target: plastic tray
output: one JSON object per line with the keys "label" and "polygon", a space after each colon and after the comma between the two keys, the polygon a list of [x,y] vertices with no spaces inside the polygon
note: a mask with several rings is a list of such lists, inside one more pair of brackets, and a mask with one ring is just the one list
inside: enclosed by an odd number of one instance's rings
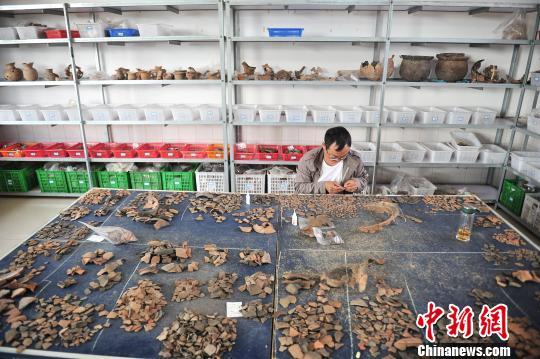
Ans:
{"label": "plastic tray", "polygon": [[37,184],[37,180],[34,168],[28,164],[12,163],[0,167],[0,191],[5,192],[27,192],[32,189]]}
{"label": "plastic tray", "polygon": [[43,121],[43,116],[41,112],[39,110],[37,106],[22,106],[17,109],[22,121]]}
{"label": "plastic tray", "polygon": [[234,159],[237,160],[251,160],[255,158],[256,154],[257,147],[256,145],[241,143],[237,143],[236,145],[235,143],[234,154]]}
{"label": "plastic tray", "polygon": [[506,208],[518,216],[522,215],[521,214],[523,203],[525,196],[525,190],[518,185],[518,181],[516,180],[505,179],[503,182],[503,188],[499,200]]}
{"label": "plastic tray", "polygon": [[472,113],[468,110],[463,108],[457,107],[451,107],[449,108],[445,108],[443,109],[447,111],[447,115],[446,119],[448,124],[463,124],[461,125],[469,124],[471,117]]}
{"label": "plastic tray", "polygon": [[259,106],[258,109],[260,120],[262,122],[280,122],[281,118],[282,110],[281,106]]}
{"label": "plastic tray", "polygon": [[133,106],[120,106],[115,109],[117,113],[119,121],[127,121],[125,122],[134,121],[138,121],[145,120],[144,112],[140,108]]}
{"label": "plastic tray", "polygon": [[1,105],[0,108],[0,121],[17,121],[21,120],[21,118],[18,112],[16,111],[14,106],[8,105]]}
{"label": "plastic tray", "polygon": [[[69,121],[79,122],[79,117],[78,108],[76,107],[68,107],[64,109],[64,110],[66,114]],[[88,121],[92,118],[90,113],[86,107],[84,107],[80,110],[82,110],[82,116],[84,121]]]}
{"label": "plastic tray", "polygon": [[267,175],[268,189],[268,193],[279,194],[295,194],[295,179],[296,175],[295,173],[289,174],[272,174],[268,173]]}
{"label": "plastic tray", "polygon": [[375,161],[376,149],[376,144],[372,142],[353,142],[351,147],[355,150],[354,151],[358,153],[361,159],[364,164],[369,163],[374,163]]}
{"label": "plastic tray", "polygon": [[251,122],[255,121],[256,116],[257,112],[257,106],[255,105],[235,105],[233,109],[234,120],[240,122]]}
{"label": "plastic tray", "polygon": [[106,143],[97,143],[97,144],[90,146],[88,150],[89,154],[89,157],[94,158],[109,158],[113,156],[110,145]]}
{"label": "plastic tray", "polygon": [[[366,107],[362,107],[363,113],[364,122],[369,123],[378,123],[380,118],[379,107],[377,106],[364,106]],[[388,109],[384,108],[382,117],[380,120],[381,123],[386,123],[388,115]]]}
{"label": "plastic tray", "polygon": [[109,37],[134,37],[139,36],[139,33],[137,29],[129,28],[110,28],[106,30],[106,31]]}
{"label": "plastic tray", "polygon": [[85,24],[78,24],[76,25],[81,37],[84,38],[92,38],[105,37],[106,33],[105,32],[105,25],[102,23],[87,23]]}
{"label": "plastic tray", "polygon": [[[87,192],[90,188],[89,178],[86,169],[81,171],[65,171],[66,176],[66,180],[68,185],[68,189],[70,193],[82,193]],[[97,187],[98,181],[97,174],[95,171],[91,171],[92,177],[92,184]]]}
{"label": "plastic tray", "polygon": [[451,131],[450,134],[452,138],[452,143],[455,148],[459,151],[472,151],[479,150],[482,145],[474,133],[459,130],[457,131]]}
{"label": "plastic tray", "polygon": [[189,144],[181,151],[182,153],[182,157],[187,159],[192,158],[190,159],[198,158],[196,159],[202,158],[206,158],[207,156],[207,151],[208,145],[204,144]]}
{"label": "plastic tray", "polygon": [[18,35],[16,29],[13,27],[0,27],[0,40],[14,40],[18,39]]}
{"label": "plastic tray", "polygon": [[527,175],[527,174],[523,172],[527,169],[525,165],[527,161],[540,161],[540,152],[522,151],[517,151],[515,152],[511,152],[511,167]]}
{"label": "plastic tray", "polygon": [[48,106],[50,107],[45,107],[41,109],[41,112],[45,121],[67,121],[68,119],[67,115],[62,106]]}
{"label": "plastic tray", "polygon": [[167,144],[163,144],[159,150],[160,157],[165,158],[182,158],[182,152],[181,152],[186,146],[185,144],[175,143],[165,143]]}
{"label": "plastic tray", "polygon": [[538,182],[540,182],[540,161],[529,161],[525,163],[524,167],[525,165],[524,173],[529,177]]}
{"label": "plastic tray", "polygon": [[225,192],[224,172],[206,172],[204,169],[204,164],[200,164],[195,173],[196,179],[197,191],[208,192]]}
{"label": "plastic tray", "polygon": [[68,193],[69,191],[65,171],[46,171],[42,169],[37,169],[36,173],[39,185],[42,192]]}
{"label": "plastic tray", "polygon": [[313,119],[315,123],[331,123],[335,121],[336,113],[336,109],[331,106],[310,106],[309,109],[311,112]]}
{"label": "plastic tray", "polygon": [[419,108],[416,114],[416,117],[420,123],[425,124],[443,124],[445,120],[447,112],[437,107],[425,107],[423,108]]}
{"label": "plastic tray", "polygon": [[[285,161],[298,161],[302,158],[306,151],[306,147],[304,146],[292,145],[283,145],[285,146],[281,146],[282,159]],[[296,150],[300,152],[298,153],[289,153],[290,150]]]}
{"label": "plastic tray", "polygon": [[149,106],[144,108],[144,110],[145,116],[147,121],[160,122],[168,121],[172,118],[172,114],[170,110],[166,108],[159,106]]}
{"label": "plastic tray", "polygon": [[162,147],[162,144],[158,144],[147,143],[143,144],[142,144],[136,148],[137,157],[142,158],[156,158],[160,157],[159,149]]}
{"label": "plastic tray", "polygon": [[47,28],[46,27],[36,26],[25,26],[23,27],[15,27],[16,30],[20,40],[43,38],[45,36],[43,31]]}
{"label": "plastic tray", "polygon": [[483,144],[480,150],[479,161],[483,163],[494,164],[503,164],[506,157],[506,150],[494,144]]}
{"label": "plastic tray", "polygon": [[118,120],[118,116],[117,112],[112,109],[111,107],[107,106],[95,106],[97,107],[89,108],[89,111],[91,115],[91,119],[95,121],[101,121],[108,122]]}
{"label": "plastic tray", "polygon": [[184,122],[191,122],[195,120],[195,113],[191,107],[179,105],[180,106],[176,106],[170,107],[170,108],[172,115],[173,121]]}
{"label": "plastic tray", "polygon": [[221,110],[218,106],[212,105],[201,105],[199,108],[199,113],[201,121],[210,122],[219,122],[221,119]]}
{"label": "plastic tray", "polygon": [[465,146],[461,146],[460,145],[461,149],[457,147],[454,143],[450,143],[450,147],[451,146],[455,148],[455,161],[458,163],[475,163],[478,159],[480,152],[480,147]]}
{"label": "plastic tray", "polygon": [[433,195],[438,188],[426,179],[422,177],[410,177],[409,182],[409,193],[412,195],[420,195],[424,196],[429,195]]}
{"label": "plastic tray", "polygon": [[530,132],[540,133],[540,117],[530,114],[527,118],[527,130],[532,131]]}
{"label": "plastic tray", "polygon": [[362,116],[363,110],[359,107],[335,107],[335,108],[337,112],[337,117],[340,122],[345,123],[360,123],[362,120]]}
{"label": "plastic tray", "polygon": [[212,144],[208,146],[207,150],[207,154],[208,158],[217,159],[223,159],[224,157],[224,146],[221,144]]}
{"label": "plastic tray", "polygon": [[434,163],[446,163],[450,161],[455,150],[449,146],[441,142],[429,142],[421,144],[427,149],[426,156],[427,161]]}
{"label": "plastic tray", "polygon": [[307,115],[308,111],[307,107],[303,106],[284,106],[283,108],[285,115],[286,121],[289,122],[306,122]]}
{"label": "plastic tray", "polygon": [[407,107],[393,107],[389,109],[389,116],[392,123],[399,124],[410,124],[414,123],[416,112],[414,109]]}
{"label": "plastic tray", "polygon": [[35,143],[37,144],[30,145],[26,147],[23,151],[24,155],[24,157],[30,157],[41,158],[48,157],[46,152],[45,150],[46,146],[42,143]]}
{"label": "plastic tray", "polygon": [[54,144],[46,146],[44,149],[47,156],[47,157],[58,158],[64,158],[68,157],[68,154],[66,150],[66,145],[63,143],[54,143]]}
{"label": "plastic tray", "polygon": [[190,171],[179,172],[173,171],[165,171],[161,172],[163,189],[165,190],[184,191],[196,191],[195,173],[195,169],[199,166],[196,163]]}
{"label": "plastic tray", "polygon": [[[155,190],[163,190],[162,181],[162,177],[161,172],[147,172],[132,171],[130,174],[131,187],[134,189]],[[168,168],[163,169],[168,171]]]}
{"label": "plastic tray", "polygon": [[304,29],[305,28],[277,28],[269,27],[268,30],[269,37],[301,37],[303,33]]}
{"label": "plastic tray", "polygon": [[13,143],[15,144],[1,145],[0,146],[0,155],[3,157],[24,157],[24,152],[23,152],[26,146],[24,144],[20,143]]}
{"label": "plastic tray", "polygon": [[497,113],[497,111],[492,109],[479,107],[476,107],[471,109],[472,113],[471,120],[472,124],[479,125],[492,125],[495,121]]}
{"label": "plastic tray", "polygon": [[[67,38],[67,32],[66,30],[58,29],[49,29],[44,31],[46,38],[51,38],[49,39],[58,38]],[[79,31],[75,30],[71,30],[71,37],[74,38],[78,38],[81,36],[80,35]]]}
{"label": "plastic tray", "polygon": [[235,174],[235,188],[236,192],[241,193],[261,194],[265,193],[265,187],[266,173],[260,174]]}
{"label": "plastic tray", "polygon": [[424,160],[427,151],[425,147],[416,142],[397,142],[403,149],[403,162],[421,162]]}
{"label": "plastic tray", "polygon": [[170,32],[169,26],[167,26],[160,24],[137,24],[138,31],[140,36],[143,37],[167,36]]}
{"label": "plastic tray", "polygon": [[99,187],[108,188],[127,189],[131,188],[129,177],[129,172],[118,172],[102,171],[98,171],[97,174],[98,179]]}
{"label": "plastic tray", "polygon": [[386,163],[395,163],[402,162],[404,152],[403,151],[404,149],[397,143],[380,143],[380,161]]}
{"label": "plastic tray", "polygon": [[134,148],[133,144],[124,143],[121,143],[117,144],[111,144],[111,152],[112,150],[113,157],[120,158],[132,158],[136,157],[136,152]]}
{"label": "plastic tray", "polygon": [[84,158],[84,152],[82,143],[77,143],[73,145],[66,148],[66,152],[69,157],[74,158]]}
{"label": "plastic tray", "polygon": [[[256,153],[256,157],[258,160],[265,161],[276,161],[279,159],[280,153],[280,146],[276,145],[257,145]],[[264,149],[268,149],[274,151],[276,152],[266,153],[268,152],[263,152]]]}

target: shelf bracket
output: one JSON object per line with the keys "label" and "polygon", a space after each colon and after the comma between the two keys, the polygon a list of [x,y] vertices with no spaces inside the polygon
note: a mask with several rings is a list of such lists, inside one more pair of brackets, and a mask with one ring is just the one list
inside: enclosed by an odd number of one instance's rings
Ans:
{"label": "shelf bracket", "polygon": [[470,87],[471,89],[483,91],[485,89],[482,87]]}
{"label": "shelf bracket", "polygon": [[347,9],[347,13],[351,14],[350,13],[355,10],[355,5],[349,5],[348,7],[347,5],[346,11]]}
{"label": "shelf bracket", "polygon": [[427,43],[419,42],[411,42],[410,45],[413,46],[425,46],[426,44]]}
{"label": "shelf bracket", "polygon": [[59,85],[45,85],[44,88],[49,88],[56,87]]}
{"label": "shelf bracket", "polygon": [[103,11],[106,12],[118,15],[122,15],[122,10],[117,8],[111,7],[102,7]]}
{"label": "shelf bracket", "polygon": [[176,14],[179,14],[180,12],[180,10],[174,6],[170,5],[167,5],[166,8],[166,10],[172,12]]}
{"label": "shelf bracket", "polygon": [[0,17],[14,18],[15,16],[15,14],[14,13],[6,12],[0,12]]}
{"label": "shelf bracket", "polygon": [[182,43],[182,41],[178,40],[170,40],[169,43],[171,45],[181,45]]}
{"label": "shelf bracket", "polygon": [[125,46],[125,42],[107,42],[107,45],[116,46]]}
{"label": "shelf bracket", "polygon": [[41,13],[49,15],[54,15],[63,16],[63,11],[55,9],[45,9],[41,11],[43,12]]}
{"label": "shelf bracket", "polygon": [[284,5],[283,9],[285,10],[289,10],[289,5]]}
{"label": "shelf bracket", "polygon": [[412,14],[423,10],[423,7],[421,6],[413,6],[408,9],[408,14]]}
{"label": "shelf bracket", "polygon": [[1,47],[10,48],[17,48],[21,46],[17,44],[10,44],[8,45],[4,45]]}
{"label": "shelf bracket", "polygon": [[477,48],[486,47],[484,48],[488,48],[492,45],[488,44],[475,43],[471,43],[470,42],[469,47],[473,48],[473,47]]}
{"label": "shelf bracket", "polygon": [[358,85],[352,85],[350,86],[356,89],[358,89]]}
{"label": "shelf bracket", "polygon": [[468,12],[469,15],[474,15],[489,12],[490,10],[490,8],[488,7],[479,7],[474,9],[473,9]]}
{"label": "shelf bracket", "polygon": [[420,90],[421,88],[421,86],[409,86],[412,88]]}
{"label": "shelf bracket", "polygon": [[169,86],[171,84],[161,84],[161,87]]}
{"label": "shelf bracket", "polygon": [[50,47],[58,47],[65,46],[67,45],[67,41],[66,43],[52,43],[46,44]]}

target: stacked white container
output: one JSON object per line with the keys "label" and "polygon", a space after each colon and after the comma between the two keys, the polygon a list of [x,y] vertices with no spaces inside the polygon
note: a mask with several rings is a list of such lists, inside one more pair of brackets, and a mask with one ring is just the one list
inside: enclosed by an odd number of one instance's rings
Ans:
{"label": "stacked white container", "polygon": [[389,116],[392,123],[397,124],[413,124],[415,118],[416,112],[414,109],[407,107],[389,107]]}
{"label": "stacked white container", "polygon": [[199,108],[199,113],[201,121],[210,122],[219,122],[221,119],[221,110],[219,106],[215,105],[200,105]]}
{"label": "stacked white container", "polygon": [[145,119],[144,113],[143,111],[140,107],[129,105],[121,105],[116,108],[117,113],[118,115],[119,121],[124,121],[128,122],[133,121],[140,121]]}
{"label": "stacked white container", "polygon": [[398,143],[380,143],[380,161],[384,163],[395,163],[402,162],[404,150]]}
{"label": "stacked white container", "polygon": [[283,109],[285,113],[285,117],[287,122],[306,122],[307,114],[309,109],[305,106],[284,106]]}
{"label": "stacked white container", "polygon": [[361,159],[363,163],[374,163],[375,161],[376,148],[376,144],[372,142],[353,142],[352,145],[352,150],[356,152],[357,152]]}
{"label": "stacked white container", "polygon": [[310,106],[309,108],[313,117],[314,122],[317,123],[331,123],[335,121],[336,111],[332,106]]}
{"label": "stacked white container", "polygon": [[417,110],[416,116],[420,123],[425,124],[443,124],[445,120],[446,116],[446,112],[442,109],[435,107],[424,107]]}
{"label": "stacked white container", "polygon": [[461,163],[473,163],[477,161],[480,151],[482,144],[474,134],[474,133],[458,130],[460,131],[453,131],[450,133],[452,138],[452,144],[456,150],[456,162]]}
{"label": "stacked white container", "polygon": [[278,105],[267,105],[263,106],[258,106],[258,110],[261,123],[262,122],[280,122],[281,118],[282,111],[282,107]]}
{"label": "stacked white container", "polygon": [[43,116],[45,121],[66,121],[68,120],[67,115],[64,110],[62,106],[58,105],[53,105],[55,106],[50,106],[41,108],[41,112]]}
{"label": "stacked white container", "polygon": [[427,161],[434,163],[446,163],[450,161],[455,150],[449,146],[441,142],[428,142],[426,143],[422,143],[423,146],[426,147]]}
{"label": "stacked white container", "polygon": [[[362,108],[363,112],[364,120],[367,123],[378,123],[380,117],[379,108],[378,106],[363,106]],[[388,111],[385,107],[383,110],[383,115],[381,119],[380,119],[380,123],[386,123],[388,115]]]}
{"label": "stacked white container", "polygon": [[497,113],[497,111],[492,109],[479,107],[476,107],[471,109],[472,113],[472,123],[476,125],[492,125],[495,121]]}
{"label": "stacked white container", "polygon": [[464,125],[469,124],[471,117],[472,113],[468,110],[463,108],[457,107],[451,107],[449,108],[445,108],[443,109],[447,111],[447,117],[446,115],[447,123],[450,124],[457,124]]}
{"label": "stacked white container", "polygon": [[193,122],[195,119],[195,113],[192,108],[186,105],[175,105],[170,107],[170,108],[172,115],[173,121],[182,122]]}
{"label": "stacked white container", "polygon": [[257,111],[257,106],[255,105],[234,105],[233,110],[234,120],[240,122],[254,122],[256,117]]}
{"label": "stacked white container", "polygon": [[353,107],[337,106],[339,107],[335,107],[335,108],[337,112],[338,120],[343,123],[360,123],[362,120],[362,116],[363,110],[359,107]]}
{"label": "stacked white container", "polygon": [[11,105],[0,105],[0,121],[20,121],[21,119],[20,114],[16,111],[16,107]]}
{"label": "stacked white container", "polygon": [[422,162],[426,155],[426,151],[427,151],[425,147],[416,142],[397,142],[403,149],[403,162]]}

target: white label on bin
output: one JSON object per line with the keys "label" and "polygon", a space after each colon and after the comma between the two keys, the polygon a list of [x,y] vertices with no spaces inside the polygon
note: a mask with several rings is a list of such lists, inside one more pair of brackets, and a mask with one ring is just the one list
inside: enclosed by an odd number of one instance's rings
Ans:
{"label": "white label on bin", "polygon": [[116,181],[112,180],[111,179],[110,184],[114,184],[112,185],[116,184]]}
{"label": "white label on bin", "polygon": [[437,122],[438,120],[438,116],[433,116],[432,118],[432,122]]}
{"label": "white label on bin", "polygon": [[268,155],[264,157],[267,159],[272,159],[272,156]]}
{"label": "white label on bin", "polygon": [[122,157],[125,157],[127,155],[124,153],[120,153],[121,158]]}
{"label": "white label on bin", "polygon": [[49,180],[50,185],[51,184],[54,184],[56,182],[53,180]]}
{"label": "white label on bin", "polygon": [[167,153],[167,156],[172,157],[173,155],[173,153],[169,153],[171,152]]}
{"label": "white label on bin", "polygon": [[176,181],[173,183],[176,185],[180,185],[180,182]]}
{"label": "white label on bin", "polygon": [[246,185],[246,189],[249,193],[249,191],[253,191],[254,189],[254,183],[247,183]]}
{"label": "white label on bin", "polygon": [[79,184],[84,184],[84,180],[79,180]]}
{"label": "white label on bin", "polygon": [[215,182],[208,182],[207,185],[208,191],[216,191],[216,189],[217,187]]}
{"label": "white label on bin", "polygon": [[76,152],[75,154],[76,156],[80,156],[83,154],[80,152]]}
{"label": "white label on bin", "polygon": [[101,157],[102,155],[103,154],[99,152],[95,154],[98,156],[96,157]]}
{"label": "white label on bin", "polygon": [[59,156],[59,152],[53,152],[54,157],[55,156]]}
{"label": "white label on bin", "polygon": [[284,181],[285,182],[281,182],[280,185],[280,190],[283,191],[287,191],[288,189],[288,182]]}
{"label": "white label on bin", "polygon": [[145,156],[150,156],[150,153],[149,152],[145,152],[144,155]]}
{"label": "white label on bin", "polygon": [[143,185],[146,186],[150,186],[150,183],[148,182],[144,182]]}
{"label": "white label on bin", "polygon": [[226,305],[226,309],[227,317],[230,318],[237,317],[241,317],[243,316],[241,312],[242,302],[227,302]]}
{"label": "white label on bin", "polygon": [[292,160],[296,160],[297,158],[296,154],[295,156],[291,156],[290,159]]}
{"label": "white label on bin", "polygon": [[8,185],[12,185],[13,183],[14,182],[10,179],[7,180]]}

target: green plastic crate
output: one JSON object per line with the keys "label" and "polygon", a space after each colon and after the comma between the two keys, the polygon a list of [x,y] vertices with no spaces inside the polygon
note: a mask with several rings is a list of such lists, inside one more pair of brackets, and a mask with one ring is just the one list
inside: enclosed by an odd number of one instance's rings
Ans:
{"label": "green plastic crate", "polygon": [[[87,192],[90,188],[90,184],[88,179],[88,175],[86,170],[80,171],[65,171],[69,192],[72,193],[82,193]],[[96,171],[92,171],[92,182],[95,187],[98,183]]]}
{"label": "green plastic crate", "polygon": [[500,202],[510,211],[520,217],[522,209],[525,196],[525,190],[518,186],[518,180],[513,180],[505,179],[503,185],[503,189],[500,196]]}
{"label": "green plastic crate", "polygon": [[166,190],[189,191],[195,191],[196,187],[195,183],[195,170],[198,165],[194,165],[190,171],[182,172],[165,171],[161,172],[162,176],[163,189]]}
{"label": "green plastic crate", "polygon": [[21,164],[13,164],[0,168],[0,191],[7,192],[27,192],[37,185],[37,180],[34,167]]}
{"label": "green plastic crate", "polygon": [[105,188],[126,189],[131,189],[129,178],[129,172],[118,172],[102,171],[98,171],[97,174],[98,179],[99,187]]}
{"label": "green plastic crate", "polygon": [[39,185],[42,192],[55,192],[68,193],[69,190],[65,171],[48,171],[41,169],[36,169],[36,173]]}
{"label": "green plastic crate", "polygon": [[[133,189],[158,190],[163,190],[162,181],[162,172],[142,172],[132,171],[134,172],[129,172],[130,176],[132,190]],[[165,172],[169,170],[169,168],[164,168]]]}

